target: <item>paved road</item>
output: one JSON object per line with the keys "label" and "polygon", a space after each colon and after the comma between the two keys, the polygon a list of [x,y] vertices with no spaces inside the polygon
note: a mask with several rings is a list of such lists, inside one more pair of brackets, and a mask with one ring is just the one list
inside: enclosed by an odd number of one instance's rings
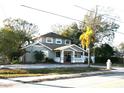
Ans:
{"label": "paved road", "polygon": [[47,87],[62,88],[124,88],[124,73],[122,72],[117,72],[113,74],[108,74],[95,76],[87,77],[76,78],[70,79],[59,80],[53,81],[48,81],[36,83],[36,85],[38,85],[42,87],[43,85],[43,87]]}

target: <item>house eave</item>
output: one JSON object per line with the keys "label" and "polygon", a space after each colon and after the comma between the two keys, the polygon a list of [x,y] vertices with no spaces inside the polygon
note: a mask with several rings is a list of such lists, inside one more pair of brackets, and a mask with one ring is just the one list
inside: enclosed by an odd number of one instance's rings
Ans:
{"label": "house eave", "polygon": [[39,42],[35,43],[34,43],[24,47],[22,48],[25,49],[29,47],[34,46],[37,44],[41,44],[37,46],[41,46],[40,45],[45,47],[50,50],[53,50],[51,48]]}

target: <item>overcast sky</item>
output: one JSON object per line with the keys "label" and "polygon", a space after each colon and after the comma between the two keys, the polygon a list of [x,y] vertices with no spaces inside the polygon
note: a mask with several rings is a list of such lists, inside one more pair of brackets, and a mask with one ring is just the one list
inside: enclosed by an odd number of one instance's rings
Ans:
{"label": "overcast sky", "polygon": [[[77,5],[90,10],[96,7],[97,4],[100,8],[103,8],[104,6],[104,10],[103,13],[107,13],[111,15],[112,16],[118,16],[122,22],[124,22],[124,8],[123,1],[121,0],[0,0],[0,22],[1,24],[3,19],[11,17],[14,18],[20,18],[26,20],[35,24],[38,25],[40,34],[44,34],[52,31],[52,26],[59,24],[62,25],[72,24],[70,23],[75,22],[77,21],[67,19],[49,14],[33,10],[20,6],[21,5],[25,5],[40,9],[52,12],[66,16],[80,20],[82,20],[85,13],[86,15],[87,11],[76,7],[73,5]],[[117,34],[116,35],[114,42],[114,45],[120,44],[119,43],[124,41],[124,34],[115,33]],[[120,29],[117,31],[121,32],[124,32],[123,30],[124,28],[124,23],[117,22],[118,23],[120,24]],[[108,11],[110,12],[107,12]]]}

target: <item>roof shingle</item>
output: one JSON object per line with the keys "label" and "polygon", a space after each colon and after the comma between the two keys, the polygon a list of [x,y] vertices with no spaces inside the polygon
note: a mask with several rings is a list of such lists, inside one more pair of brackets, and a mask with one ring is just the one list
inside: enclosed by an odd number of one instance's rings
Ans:
{"label": "roof shingle", "polygon": [[69,38],[62,36],[52,32],[49,32],[49,33],[39,36],[42,37],[49,37],[58,38],[65,39],[69,39]]}

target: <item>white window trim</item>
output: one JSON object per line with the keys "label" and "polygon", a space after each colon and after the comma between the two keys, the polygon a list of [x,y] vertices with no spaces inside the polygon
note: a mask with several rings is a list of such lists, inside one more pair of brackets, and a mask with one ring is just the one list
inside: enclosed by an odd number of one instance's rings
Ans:
{"label": "white window trim", "polygon": [[[56,44],[62,44],[62,39],[56,39]],[[57,41],[60,41],[60,43],[57,43]]]}
{"label": "white window trim", "polygon": [[71,44],[71,41],[70,40],[65,40],[65,45],[66,44],[68,44],[66,42],[69,41],[69,44]]}
{"label": "white window trim", "polygon": [[[53,38],[51,37],[47,37],[46,39],[46,43],[53,43]],[[48,39],[51,39],[51,42],[48,42]]]}

